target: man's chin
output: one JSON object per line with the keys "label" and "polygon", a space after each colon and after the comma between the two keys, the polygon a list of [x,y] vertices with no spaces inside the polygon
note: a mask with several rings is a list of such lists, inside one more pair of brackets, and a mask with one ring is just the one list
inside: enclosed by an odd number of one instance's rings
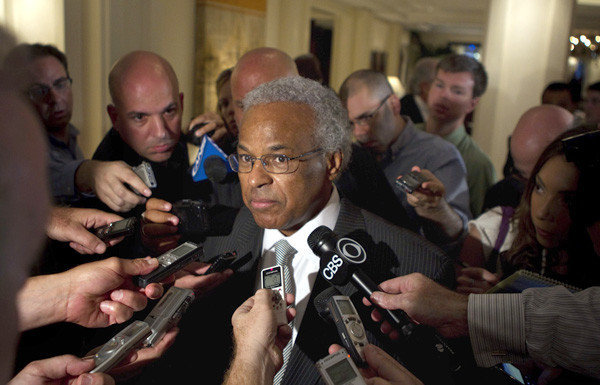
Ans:
{"label": "man's chin", "polygon": [[171,151],[149,154],[145,157],[149,160],[156,163],[160,163],[169,160],[173,152],[172,149]]}

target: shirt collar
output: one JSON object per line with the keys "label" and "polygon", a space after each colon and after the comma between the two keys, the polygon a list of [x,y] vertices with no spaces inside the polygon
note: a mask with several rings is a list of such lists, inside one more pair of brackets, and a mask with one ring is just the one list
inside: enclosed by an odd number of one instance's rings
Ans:
{"label": "shirt collar", "polygon": [[466,130],[464,125],[465,124],[461,125],[455,130],[451,133],[443,137],[446,140],[450,142],[456,146],[467,136]]}
{"label": "shirt collar", "polygon": [[416,128],[411,120],[408,116],[402,116],[401,118],[405,120],[405,124],[404,128],[394,143],[390,147],[386,157],[386,159],[393,161],[397,154],[399,154],[407,144],[411,142],[416,132]]}
{"label": "shirt collar", "polygon": [[78,136],[80,132],[79,131],[76,127],[69,123],[67,127],[68,133],[69,142],[67,143],[64,142],[58,139],[54,136],[48,133],[47,135],[49,139],[49,142],[54,146],[60,146],[68,148],[68,147],[72,146],[73,143],[76,143],[77,137]]}

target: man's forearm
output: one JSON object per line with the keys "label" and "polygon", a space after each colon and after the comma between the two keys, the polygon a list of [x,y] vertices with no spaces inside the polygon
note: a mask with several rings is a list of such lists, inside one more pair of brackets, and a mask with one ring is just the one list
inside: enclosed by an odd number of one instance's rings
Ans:
{"label": "man's forearm", "polygon": [[16,300],[19,317],[19,330],[24,331],[58,322],[65,321],[66,305],[68,294],[68,287],[59,273],[54,275],[45,275],[28,278],[26,282],[18,294]]}
{"label": "man's forearm", "polygon": [[268,360],[261,356],[255,356],[247,359],[241,356],[236,354],[226,375],[223,385],[269,385],[273,384],[273,379],[276,373],[273,368],[268,365]]}

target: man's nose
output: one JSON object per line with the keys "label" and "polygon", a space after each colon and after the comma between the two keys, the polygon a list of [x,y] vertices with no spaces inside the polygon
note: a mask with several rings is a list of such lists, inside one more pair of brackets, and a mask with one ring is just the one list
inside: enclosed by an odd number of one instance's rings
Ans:
{"label": "man's nose", "polygon": [[360,137],[368,135],[370,131],[370,128],[368,124],[363,124],[353,123],[353,132],[355,137]]}
{"label": "man's nose", "polygon": [[249,184],[253,187],[261,187],[270,184],[272,180],[271,174],[266,171],[263,167],[261,163],[260,159],[256,159],[253,166],[252,170],[248,174],[248,178]]}
{"label": "man's nose", "polygon": [[153,117],[151,124],[152,124],[151,133],[152,137],[161,138],[167,137],[168,135],[168,130],[167,125],[163,117],[159,115],[160,116],[157,116]]}

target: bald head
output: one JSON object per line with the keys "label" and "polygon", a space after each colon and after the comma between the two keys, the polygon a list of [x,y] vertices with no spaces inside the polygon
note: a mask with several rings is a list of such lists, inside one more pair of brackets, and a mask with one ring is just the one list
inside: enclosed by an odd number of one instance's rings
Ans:
{"label": "bald head", "polygon": [[371,96],[375,98],[380,99],[394,92],[393,91],[385,75],[377,71],[364,69],[356,71],[349,75],[344,81],[340,87],[339,95],[344,106],[347,107],[348,99],[354,95],[366,89]]}
{"label": "bald head", "polygon": [[173,87],[177,93],[179,92],[178,81],[175,73],[169,62],[160,56],[154,53],[146,51],[134,51],[124,56],[117,61],[110,72],[108,81],[111,98],[114,104],[119,104],[123,92],[127,92],[131,88],[135,88],[142,81],[149,78],[155,78],[166,79]]}
{"label": "bald head", "polygon": [[515,167],[523,177],[529,178],[538,158],[545,148],[557,137],[564,132],[571,128],[573,121],[573,115],[568,111],[561,107],[553,105],[542,105],[530,109],[523,114],[517,124],[511,137],[511,143],[510,147]]}
{"label": "bald head", "polygon": [[231,85],[235,116],[238,126],[240,125],[243,112],[241,103],[245,95],[252,90],[260,85],[282,77],[294,76],[298,76],[297,68],[293,59],[285,53],[275,48],[262,47],[250,51],[244,54],[238,61],[233,71],[231,78]]}
{"label": "bald head", "polygon": [[183,109],[183,94],[179,93],[178,81],[174,71],[170,64],[163,58],[153,53],[144,51],[135,51],[124,56],[115,64],[109,75],[109,87],[113,104],[106,107],[114,128],[119,134],[124,142],[142,157],[154,162],[164,162],[170,158],[180,137],[181,131],[181,120]]}

